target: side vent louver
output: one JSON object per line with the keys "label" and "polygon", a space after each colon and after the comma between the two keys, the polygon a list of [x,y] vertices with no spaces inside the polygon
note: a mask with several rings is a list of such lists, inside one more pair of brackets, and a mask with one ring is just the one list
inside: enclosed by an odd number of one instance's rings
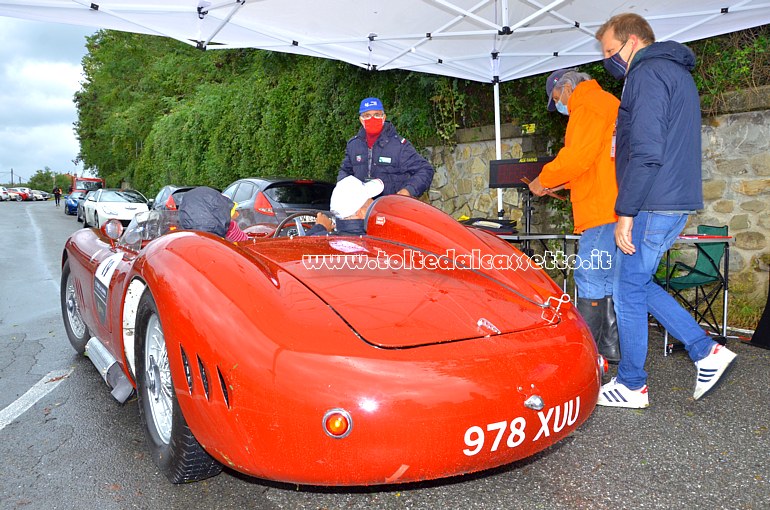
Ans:
{"label": "side vent louver", "polygon": [[189,393],[192,394],[193,382],[191,370],[188,358],[184,349],[180,344],[181,354]]}
{"label": "side vent louver", "polygon": [[221,372],[217,366],[217,372],[222,391],[223,396],[226,406],[230,409],[229,395],[226,382]]}
{"label": "side vent louver", "polygon": [[203,385],[206,398],[209,399],[209,389],[208,376],[204,365],[202,361],[199,356],[197,359],[201,378]]}

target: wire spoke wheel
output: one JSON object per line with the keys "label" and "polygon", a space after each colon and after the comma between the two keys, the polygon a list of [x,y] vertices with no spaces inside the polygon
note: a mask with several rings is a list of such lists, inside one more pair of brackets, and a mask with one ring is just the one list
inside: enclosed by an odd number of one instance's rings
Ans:
{"label": "wire spoke wheel", "polygon": [[204,479],[219,473],[223,467],[204,450],[191,431],[186,421],[178,400],[176,390],[173,384],[169,348],[178,349],[172,338],[167,342],[158,308],[149,289],[143,293],[138,305],[135,331],[139,343],[136,354],[137,390],[140,417],[152,458],[162,473],[173,483],[182,483]]}
{"label": "wire spoke wheel", "polygon": [[65,300],[66,318],[74,335],[80,338],[86,335],[87,328],[82,318],[76,296],[76,291],[74,282],[70,273],[66,281]]}
{"label": "wire spoke wheel", "polygon": [[85,351],[85,347],[90,337],[89,331],[83,316],[83,312],[78,297],[78,282],[76,278],[72,273],[69,259],[63,264],[60,285],[60,303],[63,320],[68,339],[75,350],[82,355]]}
{"label": "wire spoke wheel", "polygon": [[161,441],[170,444],[173,418],[173,390],[169,366],[168,357],[164,335],[157,315],[153,315],[149,318],[145,340],[146,344],[145,357],[146,377],[150,411],[152,416],[152,422]]}

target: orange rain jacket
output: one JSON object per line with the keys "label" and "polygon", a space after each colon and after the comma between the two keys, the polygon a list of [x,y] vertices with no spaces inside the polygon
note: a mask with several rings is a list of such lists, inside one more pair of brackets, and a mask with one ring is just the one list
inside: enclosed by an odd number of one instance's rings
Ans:
{"label": "orange rain jacket", "polygon": [[565,138],[565,144],[553,161],[544,166],[538,179],[544,187],[553,188],[563,184],[571,191],[575,234],[590,228],[617,221],[617,217],[614,211],[618,191],[613,150],[613,135],[620,101],[613,95],[603,90],[594,79],[578,83],[568,101],[569,118]]}

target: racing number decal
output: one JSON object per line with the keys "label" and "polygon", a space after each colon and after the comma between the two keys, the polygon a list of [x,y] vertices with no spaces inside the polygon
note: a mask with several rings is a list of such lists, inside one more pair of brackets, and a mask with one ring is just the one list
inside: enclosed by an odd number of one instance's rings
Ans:
{"label": "racing number decal", "polygon": [[[465,445],[469,447],[462,451],[467,456],[472,456],[477,454],[484,448],[486,440],[485,431],[490,433],[491,444],[488,448],[490,452],[496,452],[505,438],[505,445],[510,448],[515,448],[524,442],[527,436],[525,431],[527,424],[526,419],[518,416],[509,422],[505,421],[487,424],[485,428],[475,425],[466,429],[464,436]],[[546,411],[539,411],[538,415],[540,422],[540,427],[532,442],[538,441],[542,437],[549,437],[551,432],[558,433],[566,426],[571,426],[576,422],[580,411],[580,396],[574,399],[555,407],[550,408]]]}
{"label": "racing number decal", "polygon": [[99,319],[103,324],[106,323],[108,292],[110,281],[119,263],[123,256],[119,252],[108,257],[100,263],[95,272],[94,289],[95,301]]}

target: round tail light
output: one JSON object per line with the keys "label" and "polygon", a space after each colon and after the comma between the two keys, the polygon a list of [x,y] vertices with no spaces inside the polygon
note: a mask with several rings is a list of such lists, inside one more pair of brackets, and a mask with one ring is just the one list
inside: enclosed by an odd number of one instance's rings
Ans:
{"label": "round tail light", "polygon": [[333,438],[338,439],[346,437],[350,434],[353,425],[351,416],[345,409],[335,408],[326,412],[323,418],[323,427],[326,434]]}

